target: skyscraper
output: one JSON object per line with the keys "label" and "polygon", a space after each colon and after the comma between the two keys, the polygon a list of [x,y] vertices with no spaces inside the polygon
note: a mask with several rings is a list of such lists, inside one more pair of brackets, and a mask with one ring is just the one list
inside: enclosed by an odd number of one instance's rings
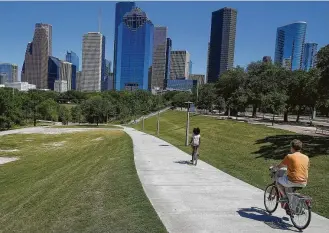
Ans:
{"label": "skyscraper", "polygon": [[[307,25],[306,22],[300,21],[295,23],[289,24],[285,26],[279,27],[277,30],[275,50],[275,54],[274,63],[281,65],[285,62],[285,65],[290,64],[286,62],[290,59],[290,63],[291,65],[290,70],[295,70],[302,69],[302,63],[304,47],[306,30]],[[290,67],[285,67],[288,68]]]}
{"label": "skyscraper", "polygon": [[212,13],[211,30],[210,40],[209,47],[209,52],[207,74],[207,82],[212,83],[217,81],[220,75],[229,69],[233,68],[234,58],[235,42],[236,32],[237,14],[237,10],[230,8],[224,8],[219,10]]}
{"label": "skyscraper", "polygon": [[48,24],[38,23],[35,26],[34,36],[32,42],[28,43],[25,55],[25,59],[22,70],[22,82],[27,82],[31,84],[35,84],[38,89],[48,89],[48,56],[52,56],[52,26]]}
{"label": "skyscraper", "polygon": [[172,40],[169,38],[167,38],[166,47],[166,65],[165,76],[164,85],[164,89],[166,89],[167,85],[167,80],[171,79],[170,78],[170,62],[171,58],[172,44]]}
{"label": "skyscraper", "polygon": [[304,47],[303,60],[303,70],[307,71],[316,66],[316,60],[317,48],[318,44],[316,43],[305,43]]}
{"label": "skyscraper", "polygon": [[167,27],[156,26],[154,29],[153,51],[152,75],[151,82],[151,89],[162,90],[164,89],[164,84],[166,72],[166,52],[167,48],[166,44],[167,40]]}
{"label": "skyscraper", "polygon": [[269,56],[264,56],[262,60],[264,63],[272,63],[272,58]]}
{"label": "skyscraper", "polygon": [[116,90],[134,90],[139,89],[148,90],[149,75],[149,69],[152,64],[154,27],[152,23],[148,18],[145,12],[144,12],[139,8],[135,8],[128,12],[124,17],[118,28],[116,65],[115,82]]}
{"label": "skyscraper", "polygon": [[99,32],[89,32],[83,36],[82,60],[82,75],[80,85],[81,91],[101,91],[101,84],[105,70],[105,37]]}
{"label": "skyscraper", "polygon": [[71,51],[69,51],[71,52],[67,51],[65,61],[69,62],[76,66],[76,70],[79,71],[79,58],[75,52]]}
{"label": "skyscraper", "polygon": [[185,51],[173,51],[171,52],[170,71],[170,78],[171,80],[178,79],[188,79],[190,74],[189,72],[190,70],[190,56],[189,52],[184,50]]}
{"label": "skyscraper", "polygon": [[4,63],[0,63],[0,73],[2,73],[3,77],[7,77],[5,78],[7,79],[2,81],[10,83],[14,82],[18,82],[18,66],[16,64]]}
{"label": "skyscraper", "polygon": [[118,29],[119,25],[123,22],[123,18],[125,14],[129,12],[134,8],[135,8],[135,2],[118,2],[117,4],[116,2],[115,19],[115,26],[114,49],[113,68],[113,72],[115,77],[117,62],[116,64],[117,56],[117,49],[118,33]]}
{"label": "skyscraper", "polygon": [[57,84],[61,83],[61,85],[64,83],[66,84],[65,90],[68,91],[66,90],[76,89],[76,66],[69,62],[63,61],[55,57],[51,56],[49,56],[48,65],[48,89],[53,90],[55,90]]}

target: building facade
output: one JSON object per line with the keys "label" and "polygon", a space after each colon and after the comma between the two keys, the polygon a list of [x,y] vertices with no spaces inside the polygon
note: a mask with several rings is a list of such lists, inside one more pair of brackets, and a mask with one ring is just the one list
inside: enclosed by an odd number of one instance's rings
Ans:
{"label": "building facade", "polygon": [[153,49],[153,39],[154,27],[152,23],[148,18],[145,12],[144,12],[139,8],[135,8],[128,12],[124,17],[118,28],[116,67],[115,76],[115,90],[132,90],[141,89],[145,90],[149,89],[149,69],[152,65]]}
{"label": "building facade", "polygon": [[132,9],[136,7],[135,2],[118,2],[117,4],[116,2],[115,19],[115,23],[114,28],[115,26],[114,45],[114,50],[113,67],[114,79],[115,77],[116,70],[117,62],[116,64],[117,56],[117,48],[118,34],[118,30],[119,26],[123,21],[123,17],[124,17],[126,13],[130,12]]}
{"label": "building facade", "polygon": [[76,71],[79,71],[79,58],[75,52],[71,51],[69,52],[68,50],[65,57],[65,61],[72,63],[76,68]]}
{"label": "building facade", "polygon": [[166,56],[167,44],[166,46],[167,40],[167,27],[157,26],[154,29],[153,50],[152,74],[150,85],[150,89],[161,90],[165,89],[164,88],[164,82],[166,78]]}
{"label": "building facade", "polygon": [[4,87],[12,88],[16,89],[20,91],[26,91],[36,89],[36,85],[27,83],[28,82],[13,82],[11,83],[5,83]]}
{"label": "building facade", "polygon": [[303,58],[303,70],[308,71],[316,66],[316,62],[317,48],[318,44],[316,43],[305,43],[304,47]]}
{"label": "building facade", "polygon": [[105,68],[105,37],[101,33],[97,32],[89,32],[83,36],[82,62],[82,75],[80,85],[81,91],[101,91],[101,83],[104,78]]}
{"label": "building facade", "polygon": [[28,43],[25,55],[25,58],[23,66],[21,76],[21,81],[26,82],[36,85],[37,89],[48,89],[48,57],[52,55],[52,26],[48,24],[38,23],[35,26],[34,36],[32,42]]}
{"label": "building facade", "polygon": [[216,82],[221,74],[233,67],[234,61],[235,40],[236,36],[237,10],[230,8],[224,8],[219,10],[212,13],[211,28],[209,48],[209,52],[207,68],[207,82],[212,83]]}
{"label": "building facade", "polygon": [[5,82],[18,82],[18,66],[16,64],[4,63],[0,63],[0,73],[5,74],[6,74],[6,80],[3,81]]}
{"label": "building facade", "polygon": [[190,55],[188,51],[184,50],[182,51],[173,51],[171,52],[170,71],[170,78],[171,80],[178,79],[186,79],[189,77],[190,73],[189,74],[190,68]]}
{"label": "building facade", "polygon": [[175,79],[173,80],[167,80],[167,90],[174,91],[174,90],[179,91],[191,91],[195,88],[197,87],[197,80],[183,79]]}
{"label": "building facade", "polygon": [[66,92],[68,91],[67,86],[68,88],[68,82],[65,80],[55,80],[54,85],[54,91],[57,92],[61,93]]}
{"label": "building facade", "polygon": [[291,67],[288,69],[293,70],[297,70],[302,69],[302,62],[304,49],[306,30],[307,25],[306,22],[301,21],[284,26],[278,28],[276,36],[275,55],[274,62],[279,65],[283,64],[285,60],[290,59]]}
{"label": "building facade", "polygon": [[172,40],[169,38],[167,38],[166,41],[166,67],[165,74],[164,89],[166,89],[167,84],[167,80],[171,79],[170,78],[170,64],[171,58],[172,44]]}
{"label": "building facade", "polygon": [[56,83],[56,80],[58,85],[58,81],[65,81],[67,87],[65,88],[66,92],[68,90],[74,89],[71,87],[75,87],[76,79],[76,72],[74,72],[76,68],[73,64],[65,61],[62,61],[56,57],[50,56],[48,62],[48,89],[53,90],[55,90],[55,81]]}
{"label": "building facade", "polygon": [[76,90],[81,91],[81,83],[82,75],[82,71],[78,71],[76,74]]}
{"label": "building facade", "polygon": [[205,75],[199,74],[191,74],[190,77],[191,80],[196,80],[198,85],[202,85],[205,84]]}

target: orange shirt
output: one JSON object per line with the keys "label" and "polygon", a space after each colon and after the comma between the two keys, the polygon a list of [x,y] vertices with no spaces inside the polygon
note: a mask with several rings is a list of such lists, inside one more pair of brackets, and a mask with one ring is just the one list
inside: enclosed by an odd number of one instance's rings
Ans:
{"label": "orange shirt", "polygon": [[306,183],[308,179],[309,157],[299,152],[296,152],[292,154],[288,154],[281,163],[280,165],[284,165],[287,166],[287,176],[290,181],[294,183]]}

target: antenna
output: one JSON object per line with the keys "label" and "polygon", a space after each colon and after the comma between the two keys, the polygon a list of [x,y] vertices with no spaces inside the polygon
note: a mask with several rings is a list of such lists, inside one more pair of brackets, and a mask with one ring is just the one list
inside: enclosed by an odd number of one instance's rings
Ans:
{"label": "antenna", "polygon": [[101,32],[101,14],[102,12],[100,7],[98,17],[98,31]]}

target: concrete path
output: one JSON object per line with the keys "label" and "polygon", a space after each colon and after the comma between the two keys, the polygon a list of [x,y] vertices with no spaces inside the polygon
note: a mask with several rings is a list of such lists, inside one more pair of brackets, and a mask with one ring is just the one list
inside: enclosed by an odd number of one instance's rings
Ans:
{"label": "concrete path", "polygon": [[[264,233],[290,231],[296,231],[289,219],[281,208],[276,211],[273,216],[269,216],[264,211],[263,196],[263,191],[239,180],[201,161],[195,166],[188,165],[186,161],[190,160],[190,156],[166,142],[157,138],[130,128],[124,128],[133,140],[135,163],[137,171],[145,192],[168,231],[175,233],[220,232],[226,233],[233,232],[259,232]],[[316,233],[329,232],[329,220],[313,213],[311,225],[304,232]]]}

